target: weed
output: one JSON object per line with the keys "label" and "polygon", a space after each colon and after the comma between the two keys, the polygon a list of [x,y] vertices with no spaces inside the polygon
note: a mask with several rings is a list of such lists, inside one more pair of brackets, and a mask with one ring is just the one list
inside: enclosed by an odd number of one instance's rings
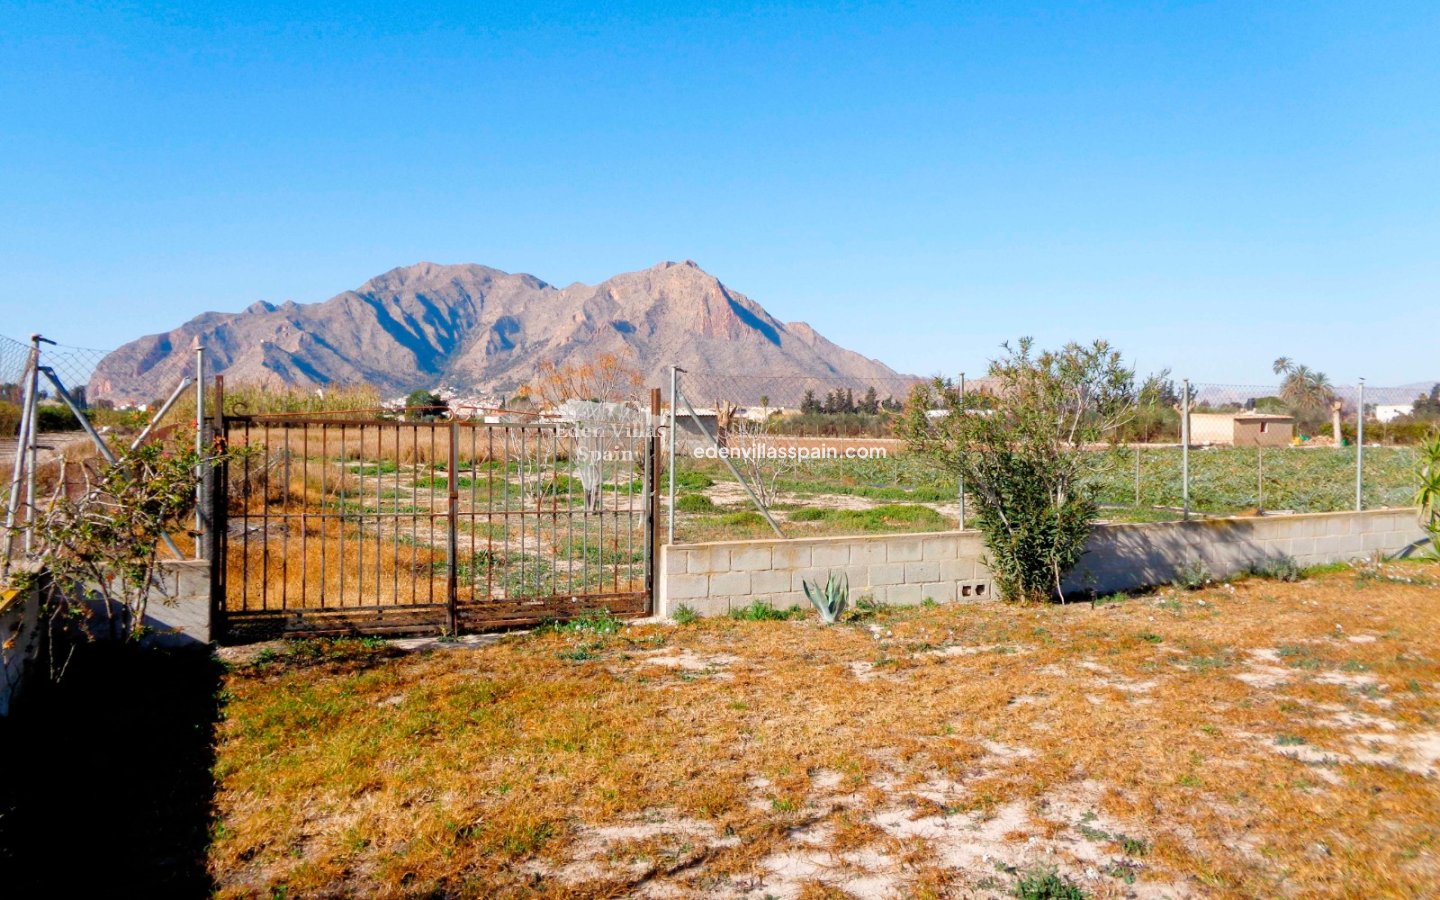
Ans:
{"label": "weed", "polygon": [[694,609],[688,605],[680,603],[674,611],[672,618],[678,625],[692,625],[700,619],[699,613]]}
{"label": "weed", "polygon": [[1276,737],[1275,743],[1280,746],[1295,746],[1304,745],[1308,742],[1304,738],[1291,734],[1281,734]]}
{"label": "weed", "polygon": [[712,512],[717,508],[709,497],[702,494],[687,494],[676,498],[675,509],[681,512]]}
{"label": "weed", "polygon": [[729,614],[730,618],[742,621],[773,621],[793,619],[803,616],[803,610],[797,608],[777,609],[767,601],[757,600],[748,605],[732,609]]}
{"label": "weed", "polygon": [[1292,583],[1300,581],[1304,576],[1304,571],[1294,559],[1286,554],[1268,558],[1250,567],[1249,573],[1258,577]]}
{"label": "weed", "polygon": [[1191,558],[1184,563],[1177,571],[1173,586],[1189,590],[1198,590],[1212,584],[1214,579],[1209,569],[1201,559]]}
{"label": "weed", "polygon": [[1023,900],[1085,900],[1086,896],[1085,892],[1055,870],[1037,868],[1023,874],[1016,883],[1013,890],[1014,896]]}
{"label": "weed", "polygon": [[1136,838],[1121,834],[1116,836],[1116,838],[1120,844],[1123,852],[1128,856],[1141,857],[1148,855],[1150,850],[1150,846],[1148,842],[1142,839]]}

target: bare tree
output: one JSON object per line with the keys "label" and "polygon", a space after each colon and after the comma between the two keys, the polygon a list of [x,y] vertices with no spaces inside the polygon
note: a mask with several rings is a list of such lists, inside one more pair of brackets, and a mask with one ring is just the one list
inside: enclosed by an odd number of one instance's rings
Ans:
{"label": "bare tree", "polygon": [[740,473],[751,485],[757,499],[768,509],[777,498],[779,481],[797,468],[798,462],[792,448],[774,445],[774,431],[769,423],[740,419],[727,425],[728,448],[732,462]]}
{"label": "bare tree", "polygon": [[573,399],[595,401],[620,402],[636,398],[645,381],[641,373],[629,365],[629,360],[616,353],[604,353],[588,361],[580,361],[562,366],[550,361],[540,362],[535,380],[521,390],[521,394],[546,407],[556,407],[565,401]]}

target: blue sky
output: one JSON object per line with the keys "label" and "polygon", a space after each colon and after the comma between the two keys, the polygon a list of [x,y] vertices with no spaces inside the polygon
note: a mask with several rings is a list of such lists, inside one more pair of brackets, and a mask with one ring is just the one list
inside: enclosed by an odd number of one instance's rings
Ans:
{"label": "blue sky", "polygon": [[319,301],[392,267],[418,261],[479,262],[563,285],[689,257],[784,320],[806,320],[832,339],[909,372],[978,372],[999,341],[1031,333],[1043,344],[1105,336],[1145,370],[1166,366],[1200,381],[1266,383],[1273,358],[1285,353],[1347,382],[1395,383],[1440,378],[1440,5],[1432,3],[726,4],[116,4],[0,3],[0,333],[20,338],[36,329],[66,343],[107,348],[210,309],[237,310],[258,299]]}

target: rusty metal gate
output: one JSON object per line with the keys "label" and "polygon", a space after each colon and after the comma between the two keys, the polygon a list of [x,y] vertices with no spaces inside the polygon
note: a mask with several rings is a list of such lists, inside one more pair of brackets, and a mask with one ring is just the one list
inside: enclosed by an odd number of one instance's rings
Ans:
{"label": "rusty metal gate", "polygon": [[243,640],[285,633],[454,633],[561,619],[604,608],[621,617],[650,612],[654,569],[657,443],[651,417],[632,410],[634,418],[587,428],[573,422],[497,423],[457,420],[430,422],[279,416],[225,417],[222,434],[234,457],[216,484],[215,510],[224,510],[216,612],[227,640]]}

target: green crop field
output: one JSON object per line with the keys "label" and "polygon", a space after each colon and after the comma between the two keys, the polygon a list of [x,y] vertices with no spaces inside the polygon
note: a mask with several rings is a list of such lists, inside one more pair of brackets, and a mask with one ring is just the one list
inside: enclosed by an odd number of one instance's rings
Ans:
{"label": "green crop field", "polygon": [[[958,482],[917,455],[900,452],[883,459],[806,461],[780,473],[771,510],[787,537],[941,530],[955,526],[958,509]],[[1266,512],[1323,512],[1353,509],[1355,500],[1356,449],[1352,448],[1204,448],[1190,451],[1190,508],[1197,515],[1218,515]],[[1181,449],[1174,447],[1129,447],[1099,452],[1103,462],[1100,486],[1101,519],[1111,521],[1162,521],[1180,518],[1182,506]],[[723,464],[681,457],[677,473],[677,540],[690,542],[761,537],[774,534]],[[1367,508],[1408,505],[1416,487],[1416,451],[1409,447],[1366,447],[1363,500]]]}

